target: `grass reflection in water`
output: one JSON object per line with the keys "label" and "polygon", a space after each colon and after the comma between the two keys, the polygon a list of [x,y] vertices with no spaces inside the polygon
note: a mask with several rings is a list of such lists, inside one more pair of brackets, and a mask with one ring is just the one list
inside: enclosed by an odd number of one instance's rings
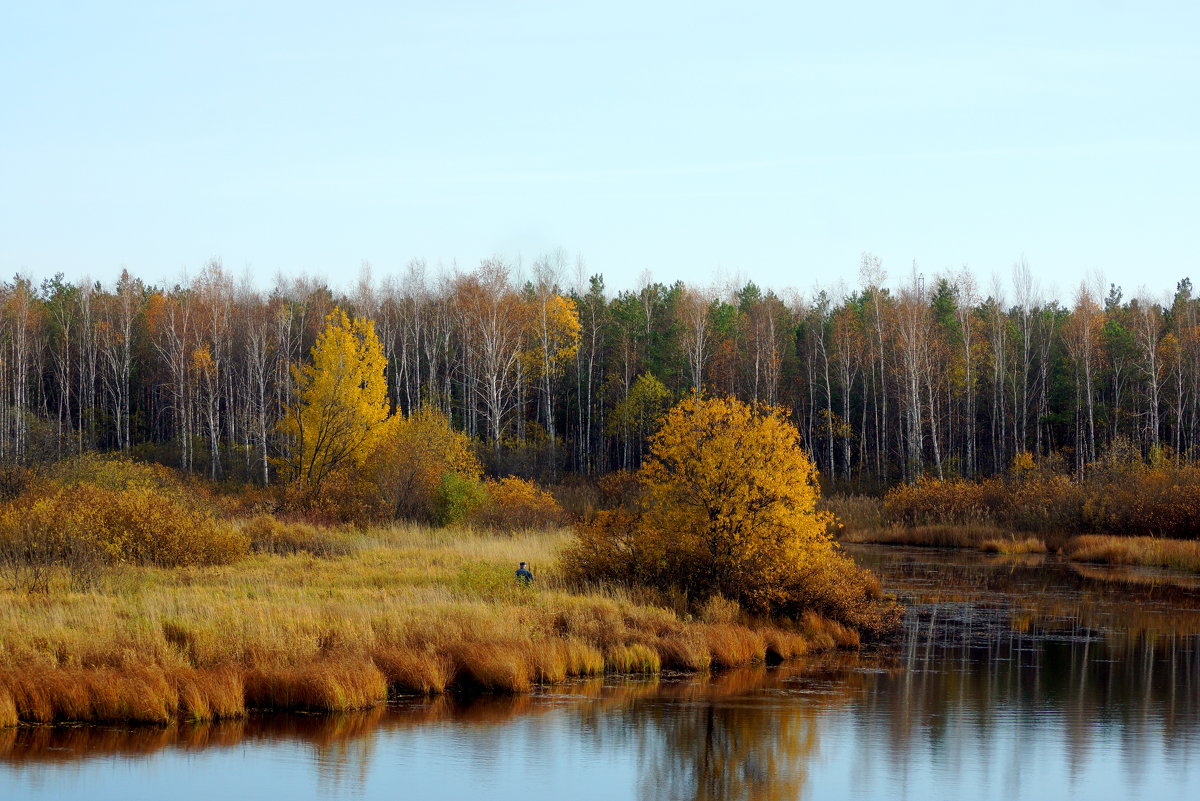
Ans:
{"label": "grass reflection in water", "polygon": [[[972,553],[855,545],[850,549],[910,605],[905,629],[898,641],[855,654],[831,654],[780,669],[750,668],[703,677],[615,678],[548,686],[531,696],[415,699],[354,716],[262,716],[221,724],[159,728],[39,727],[0,731],[0,771],[47,774],[65,763],[88,764],[90,756],[121,756],[131,760],[286,743],[298,748],[313,768],[319,794],[364,793],[370,776],[401,769],[416,782],[424,770],[432,780],[474,766],[488,775],[509,770],[541,778],[558,753],[577,752],[624,763],[636,778],[630,788],[607,788],[643,799],[766,799],[869,797],[894,789],[889,797],[1033,798],[1050,785],[1104,790],[1105,771],[1117,770],[1133,786],[1132,797],[1189,787],[1200,724],[1200,589],[1190,580],[1159,573],[1073,565],[1048,556],[988,557]],[[449,762],[399,764],[398,743],[433,738]],[[551,797],[562,789],[547,781],[521,797]]]}

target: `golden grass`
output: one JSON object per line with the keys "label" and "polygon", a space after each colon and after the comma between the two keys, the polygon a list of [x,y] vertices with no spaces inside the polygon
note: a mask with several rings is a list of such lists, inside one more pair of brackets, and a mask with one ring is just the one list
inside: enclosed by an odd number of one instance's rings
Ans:
{"label": "golden grass", "polygon": [[884,524],[882,499],[864,495],[842,495],[824,496],[818,503],[819,510],[831,512],[835,517],[835,536],[839,531],[843,537],[847,533],[881,528]]}
{"label": "golden grass", "polygon": [[843,542],[893,544],[923,547],[962,548],[976,549],[984,552],[1011,555],[1037,553],[1045,553],[1050,550],[1045,539],[1007,530],[1001,527],[982,524],[926,525],[913,527],[893,526],[843,532],[839,539]]}
{"label": "golden grass", "polygon": [[743,666],[758,661],[766,661],[766,644],[762,635],[743,626],[726,623],[705,625],[702,630],[704,637],[708,644],[712,666],[726,668]]}
{"label": "golden grass", "polygon": [[610,647],[604,657],[604,667],[606,671],[617,673],[653,674],[660,672],[662,665],[658,651],[640,643],[634,643],[627,645],[615,645]]}
{"label": "golden grass", "polygon": [[1013,537],[990,539],[983,541],[979,547],[981,551],[1006,555],[1037,554],[1048,553],[1048,548],[1044,540],[1036,537],[1027,537],[1021,538]]}
{"label": "golden grass", "polygon": [[1008,539],[1010,535],[1006,530],[995,526],[976,524],[962,525],[928,525],[912,527],[894,526],[882,527],[846,532],[840,538],[842,542],[896,544],[929,547],[943,547],[976,548],[988,540]]}
{"label": "golden grass", "polygon": [[1125,565],[1163,567],[1192,572],[1200,572],[1200,542],[1149,537],[1123,537],[1103,535],[1084,535],[1071,538],[1063,547],[1062,553],[1075,561]]}
{"label": "golden grass", "polygon": [[780,663],[808,653],[809,649],[808,639],[798,633],[772,627],[762,631],[766,649],[765,656],[765,662],[772,664]]}
{"label": "golden grass", "polygon": [[[569,591],[557,577],[555,557],[570,534],[557,530],[498,536],[466,529],[450,530],[402,526],[361,532],[352,553],[321,559],[308,552],[255,554],[234,565],[178,568],[132,567],[108,573],[88,591],[75,590],[67,575],[53,575],[49,593],[32,594],[0,588],[0,724],[103,720],[160,722],[238,717],[248,709],[353,710],[380,704],[391,693],[439,693],[459,687],[520,694],[536,684],[610,672],[653,673],[666,669],[698,671],[789,658],[813,650],[858,644],[854,632],[811,614],[802,621],[799,633],[779,630],[757,631],[737,621],[728,604],[710,604],[705,622],[689,622],[672,610],[617,591],[582,594]],[[531,588],[517,585],[511,574],[521,560],[528,561],[538,578]]]}

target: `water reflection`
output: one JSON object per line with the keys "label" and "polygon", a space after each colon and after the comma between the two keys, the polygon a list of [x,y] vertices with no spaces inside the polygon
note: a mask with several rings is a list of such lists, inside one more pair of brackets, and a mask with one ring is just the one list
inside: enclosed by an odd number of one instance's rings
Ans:
{"label": "water reflection", "polygon": [[1185,797],[1200,792],[1200,779],[1192,769],[1200,726],[1200,587],[1165,574],[1081,567],[1046,558],[1001,559],[936,550],[855,548],[911,606],[902,639],[858,654],[831,655],[781,669],[745,669],[712,677],[596,681],[554,687],[536,695],[504,698],[414,700],[359,715],[328,717],[274,716],[206,726],[155,728],[27,728],[0,732],[0,793],[7,798],[102,798],[104,787],[119,787],[127,799],[129,776],[152,795],[207,797],[260,784],[295,798],[423,797],[696,799],[903,798]]}

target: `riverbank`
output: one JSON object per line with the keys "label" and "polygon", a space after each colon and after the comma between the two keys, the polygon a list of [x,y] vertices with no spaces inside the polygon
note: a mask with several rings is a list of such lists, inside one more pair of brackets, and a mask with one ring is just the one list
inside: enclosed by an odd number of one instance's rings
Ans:
{"label": "riverbank", "polygon": [[842,528],[839,537],[840,542],[966,549],[1008,555],[1056,553],[1072,561],[1084,563],[1165,568],[1200,574],[1200,542],[1156,537],[1099,535],[1039,534],[1005,529],[1001,527],[978,524],[950,525],[905,526],[894,525],[862,529]]}
{"label": "riverbank", "polygon": [[[330,548],[278,549],[295,552],[258,553],[227,566],[164,568],[126,566],[99,571],[82,590],[67,572],[50,575],[48,592],[0,591],[0,725],[109,720],[153,723],[242,717],[249,709],[339,711],[374,707],[399,693],[440,693],[455,689],[520,694],[536,684],[605,673],[655,673],[666,670],[697,671],[788,659],[807,652],[859,645],[858,633],[810,613],[792,630],[748,624],[731,604],[710,603],[697,618],[671,610],[666,599],[610,591],[574,592],[558,579],[554,560],[570,535],[564,529],[499,535],[465,529],[402,526],[339,534]],[[538,578],[531,588],[514,583],[513,570],[519,561],[529,561]]]}

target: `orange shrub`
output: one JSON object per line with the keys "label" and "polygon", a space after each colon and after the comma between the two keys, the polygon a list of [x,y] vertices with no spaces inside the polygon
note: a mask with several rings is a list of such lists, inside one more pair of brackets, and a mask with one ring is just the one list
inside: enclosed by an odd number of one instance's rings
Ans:
{"label": "orange shrub", "polygon": [[979,481],[920,479],[915,484],[893,487],[884,498],[884,521],[909,527],[984,524],[1044,534],[1068,534],[1080,532],[1121,535],[1148,535],[1195,539],[1200,530],[1200,466],[1150,467],[1143,464],[1119,465],[1104,461],[1092,466],[1081,482],[1053,470],[1021,468],[1007,478],[997,477]]}
{"label": "orange shrub", "polygon": [[565,522],[562,509],[550,493],[537,487],[533,482],[512,476],[486,483],[488,499],[471,514],[472,521],[483,526],[504,531],[558,526]]}
{"label": "orange shrub", "polygon": [[884,499],[883,518],[889,522],[912,526],[940,523],[952,523],[967,524],[987,521],[990,516],[985,485],[958,479],[942,481],[922,477],[916,483],[899,485],[889,490]]}
{"label": "orange shrub", "polygon": [[[169,492],[144,486],[113,490],[85,483],[41,492],[28,492],[0,508],[0,554],[9,567],[19,573],[21,567],[62,566],[82,574],[101,565],[128,563],[173,566],[228,563],[248,552],[248,537],[201,508]],[[40,584],[45,575],[33,580]]]}
{"label": "orange shrub", "polygon": [[387,421],[373,453],[368,458],[364,468],[366,477],[372,485],[379,516],[385,519],[405,518],[433,522],[437,516],[438,497],[443,478],[448,473],[473,481],[480,477],[481,467],[469,436],[454,429],[448,417],[435,407],[421,406],[408,416],[396,415]]}
{"label": "orange shrub", "polygon": [[[604,512],[578,528],[578,538],[561,559],[568,580],[619,584],[684,594],[695,610],[717,595],[729,599],[751,614],[797,617],[808,609],[881,633],[899,624],[898,607],[883,600],[877,581],[840,552],[827,533],[832,516],[815,508],[818,493],[815,466],[799,444],[799,433],[784,411],[773,407],[752,406],[733,399],[687,398],[671,410],[650,442],[651,452],[637,475],[640,492],[633,503]],[[718,600],[705,609],[711,619],[732,619]]]}

